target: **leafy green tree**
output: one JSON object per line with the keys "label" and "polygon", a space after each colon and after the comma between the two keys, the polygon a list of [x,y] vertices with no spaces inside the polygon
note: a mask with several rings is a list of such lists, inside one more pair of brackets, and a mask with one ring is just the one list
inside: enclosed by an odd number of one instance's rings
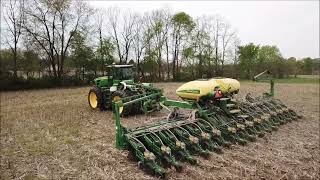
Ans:
{"label": "leafy green tree", "polygon": [[158,68],[158,77],[159,79],[163,79],[164,74],[163,73],[162,62],[162,58],[163,52],[168,36],[168,27],[170,23],[171,16],[169,14],[167,10],[163,9],[161,10],[156,10],[152,12],[151,17],[151,21],[152,30],[154,45],[154,51],[156,52]]}
{"label": "leafy green tree", "polygon": [[104,73],[106,70],[106,65],[112,64],[115,60],[113,54],[115,50],[114,44],[113,44],[111,39],[109,38],[105,38],[103,39],[102,40],[100,46],[96,51],[95,62],[95,69],[99,70],[99,71]]}
{"label": "leafy green tree", "polygon": [[294,75],[295,79],[300,72],[301,74],[301,72],[300,68],[301,70],[299,63],[295,57],[291,57],[287,59],[286,62],[286,67],[285,69],[287,74],[290,75]]}
{"label": "leafy green tree", "polygon": [[318,74],[319,76],[320,70],[320,58],[316,58],[314,59],[313,59],[312,74]]}
{"label": "leafy green tree", "polygon": [[173,31],[173,40],[174,44],[173,57],[173,78],[176,79],[177,79],[176,73],[177,75],[179,72],[179,57],[180,48],[183,38],[186,38],[186,36],[190,35],[191,31],[194,29],[195,25],[194,21],[193,21],[192,17],[184,12],[181,12],[176,14],[172,17]]}
{"label": "leafy green tree", "polygon": [[11,50],[7,49],[2,49],[4,50],[0,50],[0,74],[1,76],[8,75],[10,71],[13,71],[14,69],[13,58],[14,58],[12,53]]}
{"label": "leafy green tree", "polygon": [[239,55],[239,59],[240,75],[243,79],[244,78],[252,79],[254,75],[255,75],[267,69],[276,77],[279,78],[283,78],[284,76],[289,74],[289,70],[288,63],[282,56],[279,50],[276,46],[268,46],[270,45],[261,46],[250,43],[250,44],[244,46],[240,46],[238,51]]}
{"label": "leafy green tree", "polygon": [[313,60],[309,57],[302,59],[303,63],[303,70],[304,74],[312,74],[313,61],[311,61]]}
{"label": "leafy green tree", "polygon": [[88,68],[92,66],[94,54],[93,51],[91,47],[87,46],[85,41],[86,39],[85,35],[78,31],[76,31],[72,39],[71,46],[71,56],[70,58],[73,63],[74,67],[77,69],[77,73],[80,77],[80,73],[82,74],[82,78],[84,81],[85,77],[85,71],[88,70],[93,70]]}
{"label": "leafy green tree", "polygon": [[266,69],[268,69],[274,75],[279,78],[280,78],[284,77],[285,69],[284,65],[285,65],[284,59],[283,59],[281,54],[279,50],[276,46],[271,46],[267,45],[265,46],[261,46],[259,49],[258,63],[256,66],[256,72],[254,73],[258,73],[263,71]]}
{"label": "leafy green tree", "polygon": [[141,72],[143,77],[148,76],[152,79],[150,80],[154,80],[156,79],[156,75],[158,71],[159,65],[158,67],[157,60],[157,55],[155,51],[152,51],[147,54],[149,55],[144,56],[144,59],[142,63],[141,64],[142,71]]}
{"label": "leafy green tree", "polygon": [[[196,57],[195,59],[195,52],[193,48],[190,47],[188,48],[183,49],[182,56],[182,57],[187,64],[188,67],[191,67],[187,69],[190,73],[193,79],[194,78],[196,77],[196,71],[197,69],[195,67],[197,65],[195,61]],[[198,71],[199,70],[201,69],[198,69]]]}
{"label": "leafy green tree", "polygon": [[239,63],[241,71],[240,76],[249,79],[252,79],[254,75],[255,71],[255,65],[256,65],[258,60],[259,50],[260,47],[255,45],[252,43],[242,46],[239,46],[239,51],[238,49],[239,57]]}
{"label": "leafy green tree", "polygon": [[37,53],[31,50],[27,50],[22,53],[23,57],[21,58],[21,62],[19,63],[21,66],[21,70],[23,70],[26,74],[27,78],[29,78],[31,72],[33,77],[34,72],[39,72],[39,75],[42,68],[41,67],[41,60]]}
{"label": "leafy green tree", "polygon": [[197,21],[197,25],[191,36],[190,40],[191,44],[190,43],[190,48],[192,48],[192,54],[191,59],[192,57],[192,61],[191,63],[195,65],[197,73],[196,76],[198,78],[202,78],[202,77],[204,73],[210,76],[213,67],[211,63],[211,58],[213,51],[214,48],[210,45],[210,37],[207,31],[203,29],[208,25],[198,22]]}

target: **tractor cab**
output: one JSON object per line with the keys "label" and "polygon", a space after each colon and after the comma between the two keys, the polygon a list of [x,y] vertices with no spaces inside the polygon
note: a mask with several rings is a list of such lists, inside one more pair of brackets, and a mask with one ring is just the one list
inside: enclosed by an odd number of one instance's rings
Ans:
{"label": "tractor cab", "polygon": [[133,65],[109,65],[108,67],[107,65],[108,77],[108,78],[112,79],[123,80],[129,80],[134,78],[133,67]]}
{"label": "tractor cab", "polygon": [[107,76],[99,77],[95,79],[94,78],[94,83],[97,87],[102,88],[109,88],[114,85],[120,83],[121,81],[125,81],[128,80],[133,81],[134,77],[133,69],[133,65],[118,65],[112,64],[114,65],[108,65],[107,68]]}

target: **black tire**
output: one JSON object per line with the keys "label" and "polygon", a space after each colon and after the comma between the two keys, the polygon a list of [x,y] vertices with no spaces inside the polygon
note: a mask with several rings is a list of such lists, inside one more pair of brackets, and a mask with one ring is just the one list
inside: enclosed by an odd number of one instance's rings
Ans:
{"label": "black tire", "polygon": [[[89,106],[93,109],[100,109],[98,110],[102,111],[106,110],[106,105],[105,98],[103,94],[103,93],[99,87],[94,86],[92,89],[91,88],[88,94],[88,100]],[[97,98],[96,97],[97,101],[97,106],[95,107],[92,106],[90,102],[90,94],[93,93],[95,94]]]}
{"label": "black tire", "polygon": [[[125,91],[121,90],[120,90],[113,92],[111,101],[113,101],[116,96],[120,96],[118,97],[123,98],[128,97],[128,95]],[[132,106],[130,105],[125,107],[124,107],[122,112],[121,114],[122,116],[126,116],[130,115]],[[113,106],[112,108],[114,108]]]}
{"label": "black tire", "polygon": [[145,165],[142,161],[138,161],[137,165],[138,163],[138,167],[140,170],[144,170],[146,166]]}

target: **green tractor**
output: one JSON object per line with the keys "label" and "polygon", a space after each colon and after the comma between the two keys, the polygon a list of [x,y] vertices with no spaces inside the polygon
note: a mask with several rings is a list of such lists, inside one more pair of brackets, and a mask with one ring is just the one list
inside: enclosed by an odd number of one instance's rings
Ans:
{"label": "green tractor", "polygon": [[[93,88],[91,88],[89,92],[88,97],[89,106],[93,109],[100,109],[101,111],[113,109],[112,104],[112,100],[117,101],[121,99],[123,101],[130,101],[152,94],[162,94],[162,89],[154,88],[152,84],[148,83],[138,83],[134,82],[134,76],[133,65],[117,65],[113,64],[107,66],[107,76],[99,77],[93,80],[94,84]],[[121,109],[121,114],[125,116],[128,115],[132,115],[142,113],[146,113],[162,109],[159,103],[161,95],[160,95],[145,100],[127,107],[125,109]]]}

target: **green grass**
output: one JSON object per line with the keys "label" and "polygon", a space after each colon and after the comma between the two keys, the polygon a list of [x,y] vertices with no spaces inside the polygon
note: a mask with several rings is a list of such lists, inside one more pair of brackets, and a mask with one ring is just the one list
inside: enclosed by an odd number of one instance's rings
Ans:
{"label": "green grass", "polygon": [[293,77],[286,78],[280,79],[276,79],[275,82],[278,83],[290,83],[307,84],[319,84],[319,76],[317,77],[312,76],[314,77],[309,76],[311,77],[309,77],[305,75],[299,75],[299,76],[295,78]]}
{"label": "green grass", "polygon": [[[285,83],[302,84],[319,84],[320,82],[320,76],[318,75],[299,75],[295,78],[294,76],[291,76],[287,78],[279,79],[275,79],[275,83]],[[249,83],[254,81],[242,79],[239,81],[243,83]]]}
{"label": "green grass", "polygon": [[298,75],[298,78],[302,78],[313,79],[318,79],[319,81],[320,75]]}

